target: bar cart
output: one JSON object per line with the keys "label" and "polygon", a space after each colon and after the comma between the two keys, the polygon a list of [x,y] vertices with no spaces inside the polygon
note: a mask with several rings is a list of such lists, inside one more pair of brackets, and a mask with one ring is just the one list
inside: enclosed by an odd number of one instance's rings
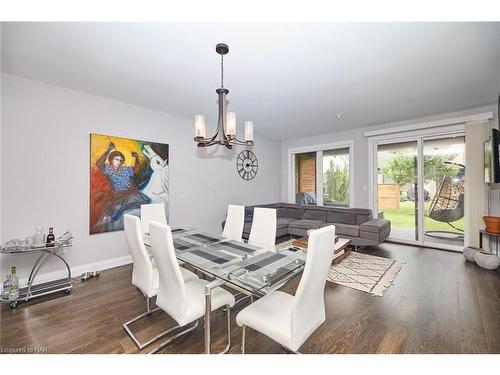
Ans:
{"label": "bar cart", "polygon": [[[19,289],[19,295],[17,299],[13,300],[0,298],[0,303],[9,303],[11,309],[15,309],[19,301],[27,301],[33,298],[42,296],[62,291],[66,294],[70,294],[72,287],[71,269],[66,261],[60,254],[61,250],[72,247],[72,236],[61,240],[56,240],[53,246],[48,246],[21,248],[23,247],[12,248],[4,247],[0,248],[0,254],[19,255],[41,253],[32,268],[28,280],[27,286]],[[67,276],[63,278],[44,283],[34,284],[37,274],[50,257],[55,257],[64,263],[67,271]]]}

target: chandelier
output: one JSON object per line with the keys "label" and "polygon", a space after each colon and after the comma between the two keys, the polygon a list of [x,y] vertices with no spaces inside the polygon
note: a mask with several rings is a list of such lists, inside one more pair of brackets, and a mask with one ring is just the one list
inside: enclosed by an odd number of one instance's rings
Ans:
{"label": "chandelier", "polygon": [[216,52],[221,55],[221,87],[216,90],[218,97],[218,115],[217,130],[213,136],[207,138],[206,133],[206,127],[204,115],[195,115],[195,134],[194,141],[198,143],[198,147],[206,147],[214,145],[223,145],[229,149],[232,149],[234,145],[240,145],[253,146],[253,121],[245,121],[245,136],[243,141],[236,138],[236,114],[233,112],[227,112],[227,102],[226,97],[229,92],[224,86],[224,76],[223,63],[224,57],[229,51],[227,44],[220,43],[216,45]]}

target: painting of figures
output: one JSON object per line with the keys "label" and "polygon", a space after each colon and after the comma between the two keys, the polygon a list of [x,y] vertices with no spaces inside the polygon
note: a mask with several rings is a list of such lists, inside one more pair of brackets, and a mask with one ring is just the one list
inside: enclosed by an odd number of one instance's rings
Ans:
{"label": "painting of figures", "polygon": [[140,205],[152,203],[165,203],[165,215],[168,217],[169,185],[168,173],[169,155],[169,148],[167,144],[96,134],[90,134],[90,234],[100,233],[119,230],[123,230],[123,214],[128,213],[140,215]]}

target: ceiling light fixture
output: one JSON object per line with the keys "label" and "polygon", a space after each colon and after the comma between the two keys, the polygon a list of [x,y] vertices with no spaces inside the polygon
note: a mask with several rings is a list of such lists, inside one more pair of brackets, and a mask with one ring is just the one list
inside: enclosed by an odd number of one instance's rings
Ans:
{"label": "ceiling light fixture", "polygon": [[224,87],[224,78],[223,61],[224,57],[229,51],[227,44],[220,43],[216,45],[216,52],[221,55],[221,87],[216,90],[218,97],[218,120],[216,133],[212,137],[206,138],[206,127],[204,115],[195,115],[195,134],[194,141],[198,143],[198,147],[206,147],[214,145],[223,145],[229,149],[232,149],[234,145],[254,146],[253,135],[253,121],[245,121],[245,140],[241,141],[236,138],[236,114],[233,112],[227,112],[227,104],[226,96],[230,91]]}

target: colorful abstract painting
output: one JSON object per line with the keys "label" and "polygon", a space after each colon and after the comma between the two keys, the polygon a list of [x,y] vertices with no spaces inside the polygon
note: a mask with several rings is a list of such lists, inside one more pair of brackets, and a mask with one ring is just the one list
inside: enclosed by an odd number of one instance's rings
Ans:
{"label": "colorful abstract painting", "polygon": [[169,185],[168,171],[169,165],[169,148],[167,144],[96,134],[90,134],[90,161],[91,165],[90,178],[90,234],[100,233],[119,230],[123,230],[123,217],[125,213],[139,214],[141,204],[164,203],[167,217],[168,217]]}

